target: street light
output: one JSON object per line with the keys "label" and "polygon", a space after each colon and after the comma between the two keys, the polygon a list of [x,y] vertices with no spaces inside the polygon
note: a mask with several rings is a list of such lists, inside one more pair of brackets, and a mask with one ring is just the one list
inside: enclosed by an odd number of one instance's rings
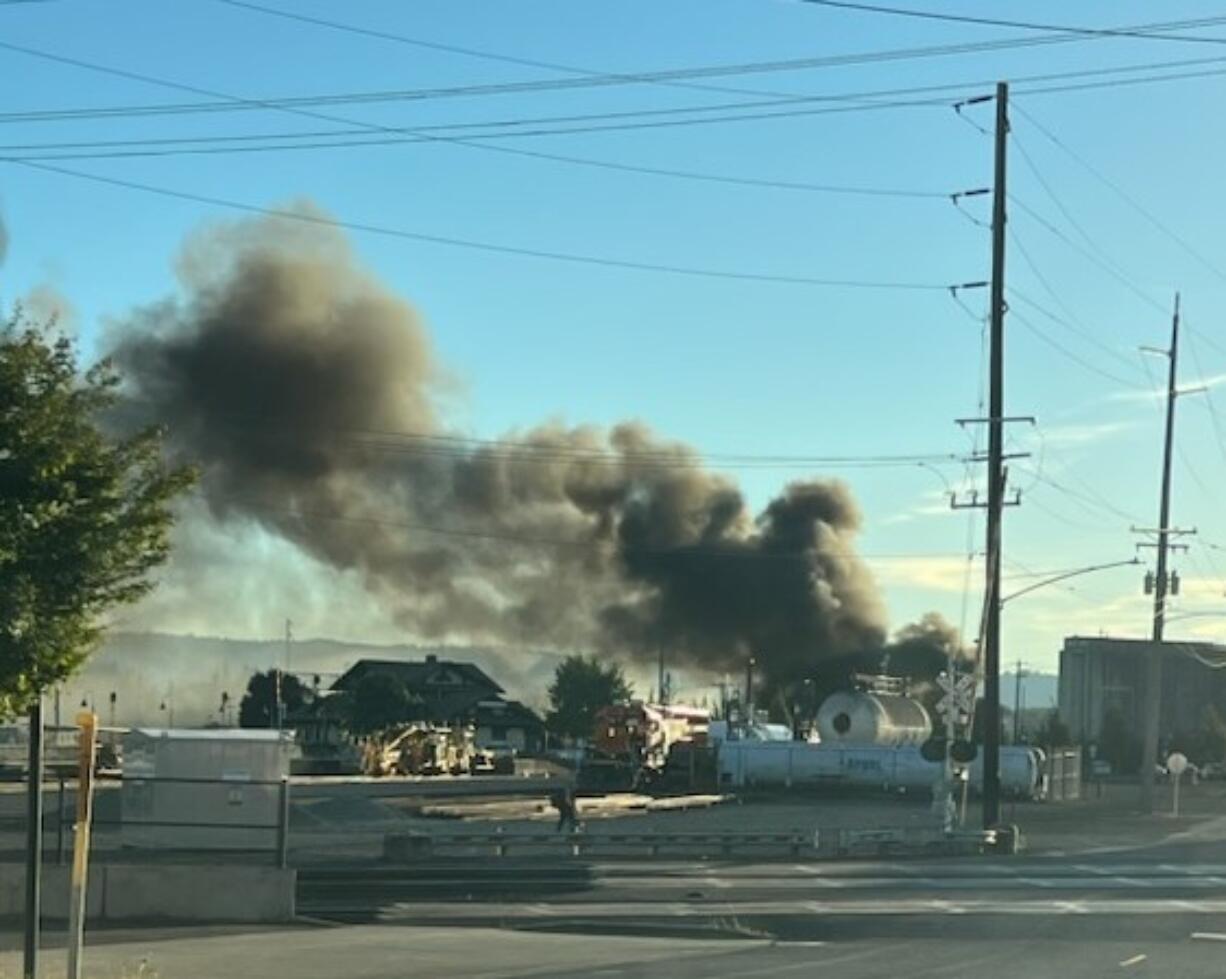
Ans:
{"label": "street light", "polygon": [[1002,597],[1000,602],[1002,606],[1006,603],[1040,588],[1063,581],[1070,578],[1098,571],[1127,566],[1135,566],[1141,563],[1139,558],[1135,557],[1132,559],[1089,566],[1059,573],[1032,584],[1010,595]]}

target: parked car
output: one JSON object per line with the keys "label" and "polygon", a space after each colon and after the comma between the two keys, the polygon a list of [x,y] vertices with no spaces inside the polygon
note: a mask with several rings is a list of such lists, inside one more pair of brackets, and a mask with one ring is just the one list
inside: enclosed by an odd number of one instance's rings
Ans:
{"label": "parked car", "polygon": [[1201,766],[1200,773],[1200,777],[1204,780],[1222,780],[1226,779],[1226,762],[1208,762]]}

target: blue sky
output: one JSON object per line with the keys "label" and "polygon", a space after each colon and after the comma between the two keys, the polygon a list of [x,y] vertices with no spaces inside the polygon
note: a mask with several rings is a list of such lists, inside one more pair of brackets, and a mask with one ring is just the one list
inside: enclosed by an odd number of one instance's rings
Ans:
{"label": "blue sky", "polygon": [[[982,291],[963,294],[969,313],[942,292],[835,288],[695,277],[583,265],[357,233],[352,243],[371,270],[418,307],[457,386],[448,410],[457,429],[489,438],[548,419],[606,424],[633,417],[707,452],[838,456],[966,452],[970,441],[952,420],[979,413]],[[1025,574],[1131,558],[1131,526],[1156,520],[1162,406],[1150,393],[1166,368],[1135,348],[1167,343],[1171,295],[1181,290],[1189,328],[1181,374],[1186,383],[1226,376],[1221,193],[1224,130],[1216,124],[1226,79],[1213,75],[1157,84],[1014,96],[1010,228],[1039,275],[1010,241],[1007,410],[1040,420],[1012,431],[1013,448],[1034,453],[1012,472],[1024,504],[1006,515],[1007,589],[1031,583]],[[339,219],[480,242],[646,263],[786,276],[950,284],[988,278],[987,198],[966,200],[962,214],[943,198],[868,197],[705,182],[574,165],[437,142],[299,151],[56,161],[71,170],[269,207],[306,197]],[[502,3],[268,0],[268,5],[442,44],[614,73],[825,56],[1027,36],[1025,31],[888,17],[775,0]],[[0,41],[243,99],[489,84],[575,76],[299,23],[212,1],[55,0],[0,6]],[[961,119],[948,104],[497,141],[502,145],[636,166],[761,179],[952,193],[991,184],[990,104],[968,107]],[[232,212],[9,164],[0,167],[0,210],[12,240],[0,276],[0,301],[58,296],[89,350],[108,319],[174,292],[174,258],[186,233]],[[653,84],[337,106],[317,111],[368,125],[405,127],[663,109],[957,83],[956,95],[989,93],[992,80],[1226,55],[1219,45],[1111,38],[959,56],[723,77],[707,83],[773,93],[760,96]],[[965,467],[733,471],[757,506],[792,477],[833,474],[850,482],[864,510],[863,548],[898,626],[933,608],[974,630],[980,572],[965,591],[969,512],[950,512],[941,493],[967,485]],[[1226,386],[1180,400],[1174,519],[1201,532],[1176,563],[1186,583],[1171,628],[1176,635],[1226,639],[1217,611],[1225,608],[1226,519],[1218,500],[1226,456],[1211,409],[1226,417]],[[1051,669],[1064,634],[1143,634],[1148,624],[1139,568],[1121,568],[1042,590],[1006,606],[1004,657]],[[130,119],[0,123],[0,157],[31,155],[30,144],[336,130],[336,122],[264,110]],[[0,49],[0,112],[196,101],[204,96]],[[1106,27],[1211,15],[1206,4],[994,3],[993,16]],[[1046,136],[1033,119],[1180,236],[1177,243]],[[278,633],[281,622],[226,622],[214,611],[215,633]],[[299,612],[300,633],[327,632],[327,617]],[[926,3],[925,10],[984,14],[983,4]],[[287,555],[270,543],[269,568]]]}

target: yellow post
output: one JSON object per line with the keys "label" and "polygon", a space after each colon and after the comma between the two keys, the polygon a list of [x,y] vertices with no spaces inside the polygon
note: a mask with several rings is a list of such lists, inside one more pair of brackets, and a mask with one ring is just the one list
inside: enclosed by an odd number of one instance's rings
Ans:
{"label": "yellow post", "polygon": [[87,877],[96,753],[97,716],[91,711],[81,711],[75,720],[80,729],[79,742],[77,798],[69,911],[68,956],[67,979],[80,979],[84,927],[86,911]]}

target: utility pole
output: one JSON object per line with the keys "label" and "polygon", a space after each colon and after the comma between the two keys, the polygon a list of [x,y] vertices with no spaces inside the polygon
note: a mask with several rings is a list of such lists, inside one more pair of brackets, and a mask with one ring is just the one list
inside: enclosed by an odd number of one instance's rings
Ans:
{"label": "utility pole", "polygon": [[1000,792],[999,783],[1000,717],[1000,619],[1001,529],[1004,503],[1005,473],[1003,462],[1003,373],[1005,244],[1006,158],[1008,126],[1008,84],[1001,81],[996,87],[996,104],[992,232],[992,267],[990,307],[989,417],[988,502],[986,562],[986,593],[989,599],[984,644],[985,705],[983,785],[983,822],[985,828],[995,827],[999,821]]}
{"label": "utility pole", "polygon": [[1021,683],[1023,675],[1023,669],[1021,659],[1016,662],[1015,671],[1014,709],[1013,726],[1013,735],[1012,740],[1014,744],[1018,744],[1020,733],[1021,689]]}
{"label": "utility pole", "polygon": [[41,920],[41,869],[43,804],[42,800],[43,764],[43,714],[41,693],[29,710],[29,733],[27,779],[27,832],[23,974],[24,979],[37,979]]}
{"label": "utility pole", "polygon": [[1179,295],[1175,295],[1170,350],[1156,351],[1168,357],[1168,381],[1159,521],[1156,530],[1157,565],[1153,588],[1154,602],[1152,629],[1152,647],[1146,658],[1144,694],[1144,731],[1140,778],[1140,807],[1143,812],[1152,812],[1154,801],[1154,779],[1160,728],[1162,674],[1161,645],[1164,637],[1165,607],[1170,581],[1168,575],[1168,551],[1174,547],[1170,542],[1170,536],[1192,532],[1172,528],[1170,524],[1170,499],[1175,410],[1177,395],[1177,367],[1179,324]]}
{"label": "utility pole", "polygon": [[668,692],[666,689],[666,678],[664,649],[662,645],[658,649],[658,682],[657,686],[659,703],[663,704],[667,704],[668,700]]}
{"label": "utility pole", "polygon": [[[1003,600],[1000,587],[1003,508],[1020,504],[1020,492],[1007,499],[1007,458],[1024,457],[1027,453],[1006,454],[1003,449],[1004,424],[1021,421],[1035,422],[1031,416],[1004,416],[1004,299],[1007,187],[1008,83],[999,82],[994,97],[996,107],[992,223],[992,272],[990,284],[989,335],[989,401],[987,418],[959,419],[959,424],[987,423],[989,440],[987,456],[973,455],[968,461],[988,462],[986,505],[973,490],[969,503],[959,503],[954,495],[950,504],[955,508],[987,508],[984,615],[981,640],[983,687],[983,774],[982,805],[984,829],[996,828],[1000,818],[1000,792],[999,771],[1001,714],[1000,691],[1000,623]],[[967,100],[967,105],[988,101],[991,97],[983,96]],[[982,285],[970,282],[964,288]]]}

